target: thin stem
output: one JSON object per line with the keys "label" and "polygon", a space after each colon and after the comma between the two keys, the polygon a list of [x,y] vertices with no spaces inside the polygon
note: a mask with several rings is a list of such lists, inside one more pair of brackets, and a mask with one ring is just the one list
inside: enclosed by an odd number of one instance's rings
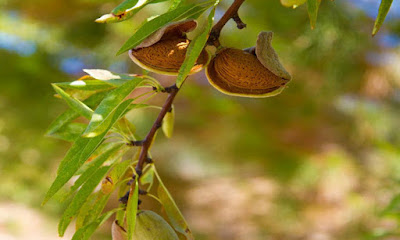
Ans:
{"label": "thin stem", "polygon": [[141,141],[141,148],[139,157],[138,162],[135,169],[136,173],[140,176],[142,174],[143,166],[146,161],[148,157],[148,151],[155,135],[156,131],[161,127],[162,123],[163,120],[165,116],[170,110],[175,97],[179,90],[179,89],[175,84],[172,86],[167,88],[168,90],[168,97],[163,106],[157,118],[149,132],[143,141]]}
{"label": "thin stem", "polygon": [[231,18],[237,23],[237,27],[240,29],[244,28],[247,25],[243,23],[238,14],[238,11],[241,6],[245,0],[235,0],[222,17],[213,27],[210,33],[209,39],[208,40],[208,44],[211,45],[218,47],[220,46],[219,37],[221,32],[223,28],[226,24]]}

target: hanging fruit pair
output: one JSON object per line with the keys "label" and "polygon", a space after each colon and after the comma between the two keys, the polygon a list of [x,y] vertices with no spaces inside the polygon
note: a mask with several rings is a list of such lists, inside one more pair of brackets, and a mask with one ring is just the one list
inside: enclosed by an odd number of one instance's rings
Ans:
{"label": "hanging fruit pair", "polygon": [[[284,89],[286,85],[291,79],[290,75],[281,64],[275,51],[271,45],[273,32],[261,32],[258,36],[257,42],[255,47],[244,50],[223,47],[218,49],[215,55],[212,59],[209,53],[204,48],[190,73],[196,73],[207,65],[206,74],[211,85],[225,94],[246,97],[265,97],[277,95]],[[170,75],[177,75],[181,66],[185,60],[186,52],[190,42],[185,34],[194,30],[197,26],[196,20],[186,20],[186,21],[174,23],[168,25],[157,31],[145,40],[137,47],[129,51],[129,55],[134,62],[143,68],[158,73]]]}

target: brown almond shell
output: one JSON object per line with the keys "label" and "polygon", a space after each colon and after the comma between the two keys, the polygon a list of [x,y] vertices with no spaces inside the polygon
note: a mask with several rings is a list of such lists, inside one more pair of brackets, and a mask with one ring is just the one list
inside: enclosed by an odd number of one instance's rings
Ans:
{"label": "brown almond shell", "polygon": [[[129,50],[129,55],[134,62],[141,67],[150,71],[168,75],[177,75],[181,66],[185,59],[187,49],[190,43],[190,40],[183,38],[173,38],[169,39],[161,40],[149,47]],[[190,73],[194,73],[200,71],[209,61],[210,57],[207,51],[203,50],[200,55]]]}
{"label": "brown almond shell", "polygon": [[285,79],[276,75],[264,66],[255,55],[239,49],[229,48],[224,48],[218,52],[208,65],[206,73],[209,81],[212,85],[220,91],[226,94],[231,95],[247,97],[266,97],[276,95],[281,92],[288,81]]}

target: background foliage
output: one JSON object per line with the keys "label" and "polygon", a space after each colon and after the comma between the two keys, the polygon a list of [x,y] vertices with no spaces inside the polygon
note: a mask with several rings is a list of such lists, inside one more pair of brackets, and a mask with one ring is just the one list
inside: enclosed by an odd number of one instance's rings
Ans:
{"label": "background foliage", "polygon": [[[265,239],[267,235],[271,239],[360,239],[397,234],[397,204],[400,158],[399,105],[399,3],[395,0],[383,28],[374,38],[370,37],[379,3],[367,0],[337,1],[322,1],[315,30],[311,30],[305,5],[294,10],[283,7],[279,1],[247,0],[241,9],[241,17],[248,27],[239,31],[232,22],[223,30],[221,41],[224,45],[245,48],[253,46],[259,30],[271,30],[275,32],[274,46],[293,78],[288,88],[279,96],[266,99],[243,99],[223,95],[210,87],[202,72],[192,76],[181,90],[176,102],[176,124],[174,138],[168,140],[159,135],[152,153],[166,184],[172,192],[198,239]],[[115,53],[144,18],[162,11],[168,5],[161,3],[147,8],[131,20],[117,24],[102,25],[92,22],[99,16],[110,11],[119,2],[106,0],[40,1],[1,0],[0,19],[0,140],[1,202],[0,235],[22,239],[35,233],[57,240],[54,224],[65,207],[56,201],[49,202],[51,207],[39,208],[45,192],[54,178],[56,169],[68,146],[64,142],[42,137],[49,123],[62,111],[59,100],[54,99],[50,83],[69,81],[83,74],[81,68],[103,68],[122,73],[138,73],[142,70],[134,65],[125,53],[116,57]],[[136,123],[149,125],[137,131],[143,135],[147,132],[157,111],[141,110],[129,117]],[[27,213],[44,220],[35,228],[20,219],[27,218]],[[95,239],[107,238],[109,224]],[[175,79],[155,75],[167,85]],[[220,17],[224,9],[217,9],[216,18]],[[221,6],[228,6],[231,1],[222,1]],[[148,200],[145,207],[152,208],[152,203]],[[7,214],[11,206],[16,214]],[[163,99],[153,99],[154,103],[161,103]]]}

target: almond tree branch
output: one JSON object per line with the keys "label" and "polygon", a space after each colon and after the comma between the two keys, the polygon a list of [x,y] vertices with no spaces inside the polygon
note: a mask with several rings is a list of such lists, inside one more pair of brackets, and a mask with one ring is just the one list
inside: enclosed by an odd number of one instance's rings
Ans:
{"label": "almond tree branch", "polygon": [[142,174],[143,166],[146,161],[148,161],[148,151],[153,141],[156,131],[162,126],[162,122],[165,116],[170,110],[175,97],[179,90],[179,89],[175,84],[171,86],[164,89],[166,93],[167,91],[168,95],[168,96],[159,114],[152,127],[147,135],[143,140],[131,142],[131,144],[129,145],[136,146],[141,146],[140,154],[139,157],[138,162],[135,168],[136,173],[140,176]]}
{"label": "almond tree branch", "polygon": [[240,30],[247,26],[245,25],[247,24],[243,23],[238,14],[238,11],[241,6],[245,0],[235,0],[222,17],[213,27],[210,33],[209,39],[208,40],[208,44],[211,45],[218,47],[220,46],[220,44],[219,40],[220,34],[223,28],[230,19],[232,19],[236,22],[237,26]]}

